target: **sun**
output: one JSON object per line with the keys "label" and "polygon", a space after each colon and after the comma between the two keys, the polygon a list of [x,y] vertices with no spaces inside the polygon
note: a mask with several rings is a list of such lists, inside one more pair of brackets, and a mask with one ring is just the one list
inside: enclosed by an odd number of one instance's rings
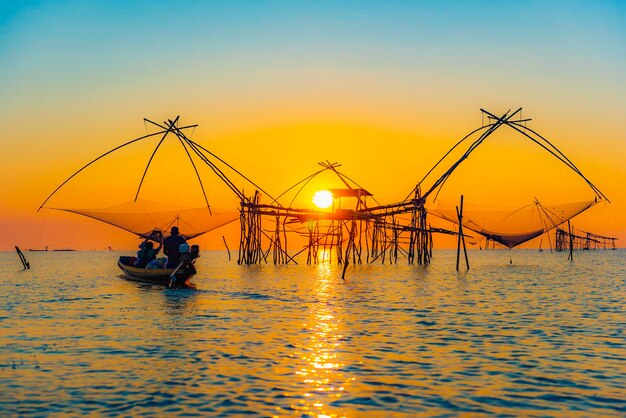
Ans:
{"label": "sun", "polygon": [[331,192],[327,190],[321,190],[316,192],[313,196],[313,203],[319,208],[324,209],[330,207],[333,203],[333,196]]}

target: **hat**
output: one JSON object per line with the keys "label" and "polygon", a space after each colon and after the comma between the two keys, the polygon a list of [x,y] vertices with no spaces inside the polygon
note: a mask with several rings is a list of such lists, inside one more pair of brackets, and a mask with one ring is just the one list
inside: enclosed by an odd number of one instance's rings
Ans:
{"label": "hat", "polygon": [[179,252],[181,253],[185,253],[189,252],[189,248],[190,248],[188,244],[186,243],[181,243],[179,247]]}

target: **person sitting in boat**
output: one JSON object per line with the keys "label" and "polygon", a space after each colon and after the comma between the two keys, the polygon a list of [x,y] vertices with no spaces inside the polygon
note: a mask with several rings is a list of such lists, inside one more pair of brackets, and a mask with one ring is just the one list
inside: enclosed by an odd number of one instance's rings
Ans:
{"label": "person sitting in boat", "polygon": [[167,268],[177,268],[179,263],[180,255],[179,248],[181,244],[185,244],[187,242],[183,236],[179,235],[179,231],[178,227],[174,226],[171,229],[171,235],[164,240],[163,246],[164,254],[168,256]]}
{"label": "person sitting in boat", "polygon": [[167,257],[159,257],[151,261],[146,265],[146,269],[165,269],[167,264]]}
{"label": "person sitting in boat", "polygon": [[179,246],[179,251],[180,255],[179,260],[180,269],[189,272],[195,272],[194,260],[199,257],[199,248],[196,244],[191,247],[186,243],[184,243]]}
{"label": "person sitting in boat", "polygon": [[148,239],[142,242],[139,247],[140,249],[137,254],[137,261],[135,262],[135,266],[141,268],[146,268],[147,264],[156,258],[156,256],[163,246],[163,239],[161,236],[161,240],[159,245],[155,250],[153,243]]}

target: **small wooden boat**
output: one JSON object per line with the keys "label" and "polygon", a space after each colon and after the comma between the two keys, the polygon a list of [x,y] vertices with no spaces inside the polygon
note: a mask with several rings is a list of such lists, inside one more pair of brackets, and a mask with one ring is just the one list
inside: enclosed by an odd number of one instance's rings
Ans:
{"label": "small wooden boat", "polygon": [[174,269],[145,269],[132,266],[133,263],[136,258],[127,256],[121,256],[118,261],[118,265],[123,272],[126,279],[136,281],[159,284],[169,286],[171,281],[171,277],[174,272],[175,279],[174,283],[176,287],[191,287],[189,280],[196,274],[196,270],[192,265],[192,270]]}

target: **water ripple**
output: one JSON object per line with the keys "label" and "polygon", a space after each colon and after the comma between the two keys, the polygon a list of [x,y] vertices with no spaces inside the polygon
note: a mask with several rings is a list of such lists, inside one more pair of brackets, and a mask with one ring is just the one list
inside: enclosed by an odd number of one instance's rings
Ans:
{"label": "water ripple", "polygon": [[625,328],[626,320],[624,251],[584,253],[571,265],[558,254],[528,252],[471,252],[472,270],[462,274],[454,272],[454,252],[438,252],[431,266],[352,266],[347,283],[340,280],[338,266],[266,266],[247,268],[226,262],[223,253],[207,253],[201,259],[196,289],[171,289],[121,280],[114,262],[117,254],[99,253],[36,254],[31,261],[37,268],[25,273],[11,268],[10,254],[0,254],[0,287],[4,301],[0,306],[0,390],[12,397],[0,396],[0,413],[4,416],[48,415],[149,416],[457,416],[461,415],[534,416],[624,416],[626,412]]}

